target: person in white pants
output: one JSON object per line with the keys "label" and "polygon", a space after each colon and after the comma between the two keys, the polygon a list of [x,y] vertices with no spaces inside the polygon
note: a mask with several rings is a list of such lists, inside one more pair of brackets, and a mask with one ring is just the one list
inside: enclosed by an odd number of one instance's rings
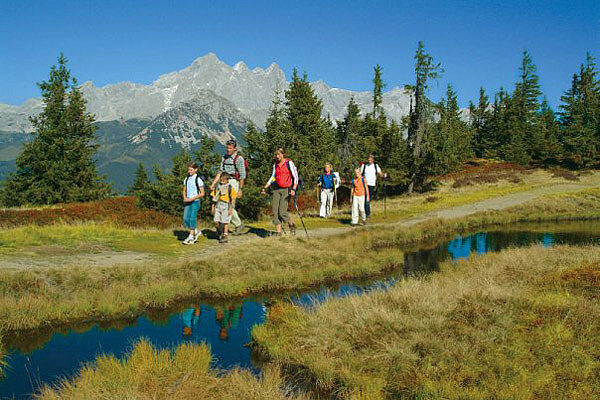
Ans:
{"label": "person in white pants", "polygon": [[368,202],[370,199],[370,194],[368,189],[364,178],[361,173],[360,169],[355,169],[355,178],[352,183],[352,216],[351,225],[354,226],[358,224],[359,220],[359,213],[361,218],[361,224],[365,225],[366,223],[365,202]]}
{"label": "person in white pants", "polygon": [[338,184],[336,175],[332,171],[332,164],[326,163],[324,169],[324,173],[318,177],[318,186],[321,188],[320,195],[321,204],[320,209],[320,218],[329,218],[331,215],[334,198],[335,189]]}

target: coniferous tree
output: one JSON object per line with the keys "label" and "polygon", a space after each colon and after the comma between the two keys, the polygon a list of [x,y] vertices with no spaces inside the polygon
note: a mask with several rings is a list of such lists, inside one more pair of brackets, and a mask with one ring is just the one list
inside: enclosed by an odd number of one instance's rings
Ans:
{"label": "coniferous tree", "polygon": [[194,162],[196,162],[198,166],[198,175],[205,180],[209,180],[217,174],[221,160],[221,158],[215,151],[216,140],[204,135],[203,134],[198,147],[193,154]]}
{"label": "coniferous tree", "polygon": [[265,124],[265,131],[259,131],[252,123],[248,124],[244,137],[247,145],[244,151],[248,159],[249,167],[253,173],[249,175],[249,183],[258,186],[262,186],[271,174],[274,157],[274,152],[278,147],[282,147],[287,143],[293,140],[291,137],[289,128],[280,99],[280,94],[276,89],[273,99],[269,114]]}
{"label": "coniferous tree", "polygon": [[144,167],[142,162],[140,162],[136,170],[134,180],[132,186],[128,188],[127,194],[131,196],[136,196],[146,188],[149,183],[148,175]]}
{"label": "coniferous tree", "polygon": [[571,88],[561,97],[562,104],[559,113],[562,130],[562,142],[564,143],[565,157],[570,166],[579,168],[586,167],[597,167],[600,163],[600,82],[594,58],[587,52],[585,64],[581,64],[579,73],[573,76]]}
{"label": "coniferous tree", "polygon": [[171,173],[163,173],[158,165],[154,165],[153,170],[156,179],[155,182],[150,182],[143,190],[139,192],[138,199],[139,204],[143,207],[161,211],[174,215],[178,215],[182,213],[184,204],[183,205],[182,192],[183,182],[187,174],[188,165],[191,161],[191,154],[184,148],[173,157]]}
{"label": "coniferous tree", "polygon": [[451,171],[460,165],[467,159],[472,157],[473,153],[471,147],[471,136],[467,125],[461,118],[460,111],[458,106],[456,93],[450,84],[447,86],[446,98],[437,105],[437,109],[439,114],[439,120],[435,125],[430,146],[431,157],[432,161],[429,171],[430,174],[443,174]]}
{"label": "coniferous tree", "polygon": [[306,73],[300,79],[296,69],[294,69],[291,83],[285,94],[285,106],[284,110],[289,128],[289,138],[283,145],[286,151],[286,155],[295,161],[306,183],[311,186],[316,184],[316,179],[322,169],[325,162],[337,164],[335,142],[333,129],[322,116],[322,102],[316,95],[310,85]]}
{"label": "coniferous tree", "polygon": [[363,122],[360,116],[360,110],[353,97],[352,97],[349,102],[344,120],[338,122],[336,131],[337,137],[338,154],[340,161],[340,165],[339,172],[346,178],[352,176],[354,168],[358,165],[362,158],[363,148],[361,144],[361,140],[363,131]]}
{"label": "coniferous tree", "polygon": [[93,115],[86,112],[86,102],[77,84],[67,67],[67,59],[60,53],[57,65],[52,67],[47,81],[38,84],[41,90],[45,109],[37,116],[30,118],[34,128],[34,140],[26,144],[17,158],[17,172],[9,177],[5,182],[2,189],[2,202],[8,206],[16,206],[24,204],[49,204],[95,200],[100,199],[110,194],[110,188],[97,173],[97,169],[93,158],[97,150],[97,145],[93,144],[95,128]]}
{"label": "coniferous tree", "polygon": [[483,87],[481,87],[479,93],[479,98],[477,106],[470,104],[470,116],[471,128],[473,132],[473,149],[476,157],[484,157],[488,154],[490,149],[495,148],[496,144],[490,128],[491,111],[490,110],[491,106],[489,102],[489,97],[487,96]]}
{"label": "coniferous tree", "polygon": [[541,138],[542,142],[541,146],[536,150],[540,153],[534,154],[534,158],[538,160],[544,165],[556,165],[562,160],[563,154],[563,148],[560,139],[560,126],[553,111],[549,106],[545,97],[541,105],[540,116],[540,121],[538,129],[540,129],[539,137]]}
{"label": "coniferous tree", "polygon": [[404,186],[408,183],[409,169],[407,162],[409,158],[407,152],[408,150],[406,141],[403,136],[400,126],[393,120],[390,125],[386,129],[383,136],[382,145],[378,157],[379,162],[382,168],[386,171],[391,182],[395,185],[400,185]]}
{"label": "coniferous tree", "polygon": [[440,63],[435,63],[432,56],[426,53],[423,43],[419,42],[417,50],[415,54],[415,85],[406,87],[413,92],[411,98],[412,102],[410,111],[407,122],[408,128],[407,144],[409,149],[408,154],[410,158],[410,182],[408,188],[408,194],[412,193],[414,189],[422,186],[425,182],[427,175],[429,165],[426,163],[432,159],[427,152],[429,145],[428,141],[431,135],[431,130],[434,125],[431,103],[426,95],[428,87],[428,82],[432,79],[437,79],[443,71]]}
{"label": "coniferous tree", "polygon": [[540,106],[539,99],[541,92],[539,84],[539,79],[536,72],[537,68],[533,63],[531,57],[527,51],[524,51],[522,61],[520,68],[520,80],[516,83],[515,88],[508,104],[508,108],[506,116],[506,121],[509,137],[502,148],[503,155],[506,160],[512,161],[521,164],[527,164],[531,162],[534,153],[538,152],[541,145],[540,131],[538,127]]}
{"label": "coniferous tree", "polygon": [[382,100],[382,92],[386,85],[385,84],[382,79],[382,68],[378,63],[374,68],[374,77],[372,81],[374,85],[373,90],[373,109],[372,114],[375,119],[383,113]]}

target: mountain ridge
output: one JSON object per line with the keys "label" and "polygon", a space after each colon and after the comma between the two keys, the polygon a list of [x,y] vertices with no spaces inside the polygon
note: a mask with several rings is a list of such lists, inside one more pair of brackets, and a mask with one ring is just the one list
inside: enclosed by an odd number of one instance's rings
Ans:
{"label": "mountain ridge", "polygon": [[[88,104],[88,110],[96,116],[97,121],[106,121],[136,118],[153,118],[182,102],[190,100],[200,89],[208,89],[233,103],[236,107],[259,127],[264,127],[276,88],[282,96],[289,83],[282,69],[274,61],[267,68],[257,67],[250,69],[242,60],[231,66],[222,61],[213,52],[195,59],[189,66],[161,75],[149,85],[127,81],[97,86],[91,81],[84,82],[81,87]],[[322,80],[318,80],[310,84],[323,103],[325,117],[328,113],[334,121],[343,118],[350,97],[354,97],[363,113],[370,111],[372,93],[367,91],[355,91],[332,87]],[[32,98],[17,106],[0,103],[0,130],[18,132],[26,132],[32,130],[27,117],[39,113],[43,106],[41,99]],[[383,94],[383,107],[390,118],[398,121],[408,113],[410,97],[403,89],[396,87]]]}

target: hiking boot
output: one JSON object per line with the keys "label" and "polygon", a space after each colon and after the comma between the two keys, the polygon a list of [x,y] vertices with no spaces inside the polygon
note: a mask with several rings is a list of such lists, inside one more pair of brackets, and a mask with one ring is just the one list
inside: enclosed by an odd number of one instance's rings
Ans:
{"label": "hiking boot", "polygon": [[234,236],[238,236],[243,234],[243,231],[245,227],[242,223],[241,225],[235,227],[233,234]]}
{"label": "hiking boot", "polygon": [[190,238],[190,244],[192,244],[196,243],[201,235],[201,233],[199,232],[197,233]]}
{"label": "hiking boot", "polygon": [[291,236],[295,236],[296,232],[296,228],[295,224],[291,223],[289,225],[290,234]]}
{"label": "hiking boot", "polygon": [[366,220],[362,220],[360,223],[360,225],[364,226],[368,223],[367,222]]}
{"label": "hiking boot", "polygon": [[219,239],[219,243],[228,243],[228,235],[224,235]]}

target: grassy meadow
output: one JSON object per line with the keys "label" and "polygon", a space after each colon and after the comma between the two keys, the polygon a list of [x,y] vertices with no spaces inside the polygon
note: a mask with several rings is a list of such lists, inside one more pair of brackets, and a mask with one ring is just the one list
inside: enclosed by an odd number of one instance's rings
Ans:
{"label": "grassy meadow", "polygon": [[588,189],[575,193],[552,195],[503,211],[486,212],[455,220],[431,220],[406,229],[397,224],[381,229],[374,226],[323,239],[310,240],[289,238],[280,239],[269,238],[252,242],[252,246],[226,249],[219,256],[200,259],[176,259],[136,264],[129,264],[94,267],[80,265],[0,270],[0,326],[5,331],[29,330],[81,321],[100,321],[110,319],[131,317],[149,309],[162,309],[185,299],[202,297],[216,299],[239,297],[252,294],[305,288],[322,283],[376,275],[401,267],[403,260],[402,246],[438,239],[459,232],[473,231],[485,227],[520,222],[565,219],[600,218],[600,189]]}
{"label": "grassy meadow", "polygon": [[561,246],[550,249],[534,246],[474,258],[458,264],[448,263],[428,278],[405,280],[389,290],[326,301],[311,311],[285,304],[271,308],[266,324],[254,328],[253,335],[256,347],[273,360],[284,365],[296,378],[307,381],[320,390],[349,399],[421,398],[426,399],[556,399],[560,398],[587,399],[600,397],[600,248]]}
{"label": "grassy meadow", "polygon": [[236,400],[240,399],[257,400],[272,399],[303,400],[301,396],[292,394],[286,387],[278,369],[272,366],[265,368],[260,379],[248,371],[234,370],[221,374],[210,368],[211,356],[208,346],[189,343],[182,344],[171,350],[156,350],[148,341],[140,341],[135,345],[130,354],[121,360],[109,355],[99,357],[94,363],[84,367],[72,381],[65,381],[56,388],[45,387],[37,398],[44,400],[62,399],[83,400],[118,399],[144,400],[161,399],[197,399]]}

